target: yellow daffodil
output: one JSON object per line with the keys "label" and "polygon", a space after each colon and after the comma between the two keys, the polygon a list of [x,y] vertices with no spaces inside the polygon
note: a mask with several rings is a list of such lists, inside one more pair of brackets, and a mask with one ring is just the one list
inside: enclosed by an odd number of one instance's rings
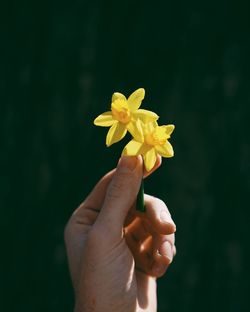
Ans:
{"label": "yellow daffodil", "polygon": [[122,153],[123,155],[128,156],[142,155],[143,157],[146,170],[149,171],[153,168],[156,162],[157,154],[158,154],[164,157],[174,157],[174,152],[172,147],[168,140],[170,136],[174,129],[174,125],[168,125],[158,126],[157,122],[151,122],[146,124],[142,124],[143,136],[143,140],[132,139],[125,147]]}
{"label": "yellow daffodil", "polygon": [[139,88],[128,97],[128,99],[122,94],[117,92],[113,94],[112,99],[111,107],[111,111],[106,112],[100,115],[94,120],[94,124],[98,126],[106,127],[110,127],[106,139],[106,145],[109,146],[119,141],[126,135],[127,131],[137,140],[143,140],[141,125],[141,121],[145,123],[156,121],[159,117],[155,113],[143,109],[139,109],[141,103],[144,98],[145,94],[145,90],[143,88]]}

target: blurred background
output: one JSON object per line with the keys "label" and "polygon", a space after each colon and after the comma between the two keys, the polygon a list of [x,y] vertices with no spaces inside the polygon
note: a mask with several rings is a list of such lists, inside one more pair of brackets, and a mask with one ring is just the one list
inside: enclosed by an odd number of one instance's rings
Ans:
{"label": "blurred background", "polygon": [[0,311],[73,311],[73,294],[68,271],[63,236],[64,227],[72,212],[86,196],[101,176],[116,165],[124,142],[105,148],[106,128],[94,127],[92,122],[97,115],[109,109],[112,92],[118,91],[128,95],[141,86],[147,91],[142,107],[159,113],[161,124],[174,123],[176,127],[171,139],[175,152],[174,158],[163,161],[162,167],[145,181],[146,192],[162,198],[167,204],[177,225],[177,255],[167,274],[159,280],[159,312],[208,311],[250,311],[249,296],[249,264],[247,257],[249,219],[250,155],[249,132],[250,78],[250,26],[248,1],[147,1],[57,0],[31,1],[6,1],[0,10],[1,36],[0,80],[0,226],[1,242]]}

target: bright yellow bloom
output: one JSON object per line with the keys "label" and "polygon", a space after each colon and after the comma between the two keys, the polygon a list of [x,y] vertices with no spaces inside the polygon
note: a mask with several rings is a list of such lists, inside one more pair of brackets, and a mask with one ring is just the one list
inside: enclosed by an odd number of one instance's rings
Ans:
{"label": "bright yellow bloom", "polygon": [[143,140],[139,140],[133,139],[126,145],[121,155],[129,156],[142,155],[143,157],[146,170],[149,171],[154,167],[157,158],[157,154],[158,154],[164,157],[174,157],[174,152],[172,147],[168,140],[170,136],[174,129],[174,125],[168,125],[158,126],[157,121],[145,124],[142,124],[143,136]]}
{"label": "bright yellow bloom", "polygon": [[94,120],[94,124],[98,126],[106,127],[110,127],[106,139],[106,145],[109,146],[119,141],[126,135],[128,130],[132,136],[139,141],[143,140],[141,125],[141,121],[145,123],[156,121],[159,117],[155,113],[143,109],[139,109],[141,103],[144,98],[145,94],[145,90],[142,88],[138,89],[129,96],[128,99],[122,94],[117,92],[113,94],[112,99],[111,107],[111,111],[106,112],[100,115]]}

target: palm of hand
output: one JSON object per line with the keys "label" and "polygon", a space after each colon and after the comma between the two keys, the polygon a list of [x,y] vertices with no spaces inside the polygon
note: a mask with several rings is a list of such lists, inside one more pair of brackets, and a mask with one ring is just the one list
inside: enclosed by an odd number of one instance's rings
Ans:
{"label": "palm of hand", "polygon": [[[105,303],[108,298],[112,298],[112,303],[117,311],[156,311],[156,283],[155,278],[149,275],[146,271],[150,271],[153,260],[149,253],[149,249],[152,249],[152,237],[150,233],[145,231],[144,221],[135,215],[129,217],[126,223],[126,227],[120,239],[112,242],[107,240],[104,228],[100,234],[95,228],[93,224],[97,217],[99,212],[91,208],[86,208],[84,215],[76,213],[72,217],[68,225],[66,232],[66,242],[68,241],[67,247],[69,255],[71,275],[76,292],[80,291],[88,288],[88,298],[86,298],[83,291],[82,300],[78,305],[83,307],[83,302],[90,309],[94,308],[98,310],[98,304],[101,303],[101,309],[105,311]],[[88,218],[92,224],[86,223],[86,215]],[[106,309],[110,312],[109,300]],[[121,302],[121,293],[124,295]],[[95,297],[98,292],[98,299]],[[143,238],[138,236],[143,234]],[[80,279],[82,275],[85,279]],[[91,292],[93,295],[91,299]]]}

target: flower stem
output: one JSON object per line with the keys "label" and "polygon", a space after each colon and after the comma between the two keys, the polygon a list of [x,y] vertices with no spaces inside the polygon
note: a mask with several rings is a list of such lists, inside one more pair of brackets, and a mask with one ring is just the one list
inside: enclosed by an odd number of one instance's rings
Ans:
{"label": "flower stem", "polygon": [[146,210],[146,208],[144,204],[144,181],[142,177],[141,185],[137,196],[136,209],[137,211],[141,212],[145,212]]}

